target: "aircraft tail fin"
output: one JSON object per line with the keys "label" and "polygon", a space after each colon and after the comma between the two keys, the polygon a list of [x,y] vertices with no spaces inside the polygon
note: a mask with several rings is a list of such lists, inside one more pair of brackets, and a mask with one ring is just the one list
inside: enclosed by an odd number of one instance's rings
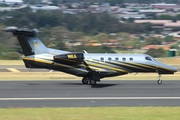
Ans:
{"label": "aircraft tail fin", "polygon": [[48,53],[48,49],[36,35],[36,31],[35,30],[19,29],[7,29],[6,32],[12,32],[14,36],[16,36],[22,49],[25,56],[33,55],[38,54],[44,53]]}

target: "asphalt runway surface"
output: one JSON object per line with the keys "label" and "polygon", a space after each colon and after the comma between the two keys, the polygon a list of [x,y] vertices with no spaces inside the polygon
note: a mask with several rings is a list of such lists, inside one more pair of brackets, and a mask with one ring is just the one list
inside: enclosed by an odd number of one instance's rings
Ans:
{"label": "asphalt runway surface", "polygon": [[180,106],[180,81],[166,81],[168,80],[163,81],[163,84],[159,85],[154,81],[149,81],[142,80],[136,81],[122,80],[118,81],[108,80],[110,81],[105,80],[92,86],[90,85],[82,85],[81,81],[72,80],[68,80],[64,81],[59,81],[0,81],[0,107],[42,107],[89,107],[112,106]]}

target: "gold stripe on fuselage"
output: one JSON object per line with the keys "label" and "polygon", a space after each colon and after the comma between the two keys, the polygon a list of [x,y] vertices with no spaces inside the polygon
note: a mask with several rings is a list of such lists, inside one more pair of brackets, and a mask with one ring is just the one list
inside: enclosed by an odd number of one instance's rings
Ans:
{"label": "gold stripe on fuselage", "polygon": [[108,69],[106,70],[111,70],[116,71],[128,73],[128,71],[126,71],[126,70],[115,67],[113,67],[113,65],[100,62],[97,63],[96,61],[88,61],[87,59],[86,64],[87,62],[88,66],[92,66]]}
{"label": "gold stripe on fuselage", "polygon": [[23,57],[23,60],[27,60],[35,62],[43,63],[48,64],[52,64],[56,66],[59,66],[68,68],[80,71],[87,72],[87,71],[82,69],[76,68],[72,66],[65,65],[63,64],[55,63],[52,61],[43,60],[38,58],[29,58],[25,57],[24,59]]}

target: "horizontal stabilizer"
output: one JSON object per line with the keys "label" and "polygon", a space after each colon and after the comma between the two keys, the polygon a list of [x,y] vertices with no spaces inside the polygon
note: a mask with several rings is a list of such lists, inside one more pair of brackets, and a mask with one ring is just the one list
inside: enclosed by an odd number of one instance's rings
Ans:
{"label": "horizontal stabilizer", "polygon": [[15,36],[20,35],[28,36],[35,37],[36,35],[36,31],[35,30],[23,29],[7,29],[4,31],[8,32],[12,32]]}

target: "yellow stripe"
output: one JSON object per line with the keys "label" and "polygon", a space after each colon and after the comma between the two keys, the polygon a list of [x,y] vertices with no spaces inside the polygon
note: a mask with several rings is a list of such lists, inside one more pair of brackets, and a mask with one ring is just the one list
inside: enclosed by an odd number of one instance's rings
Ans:
{"label": "yellow stripe", "polygon": [[90,67],[90,69],[98,71],[107,71],[107,70],[100,68],[92,66],[88,66]]}
{"label": "yellow stripe", "polygon": [[93,63],[88,63],[88,65],[93,66],[95,66],[103,68],[113,70],[115,71],[126,72],[126,73],[129,72],[121,69],[115,68],[111,66],[107,66],[103,65],[100,63],[99,64]]}
{"label": "yellow stripe", "polygon": [[55,66],[59,66],[68,68],[80,71],[84,72],[88,72],[87,71],[82,69],[71,67],[73,66],[69,66],[57,63],[54,63]]}
{"label": "yellow stripe", "polygon": [[[36,62],[44,63],[49,64],[53,64],[53,62],[51,61],[43,60],[36,58],[26,58],[28,57],[22,59],[27,60],[28,60]],[[85,72],[88,72],[82,69],[79,69],[69,66],[57,63],[54,63],[54,65],[64,67],[73,69]]]}
{"label": "yellow stripe", "polygon": [[9,71],[14,72],[22,72],[20,71],[15,68],[7,68]]}
{"label": "yellow stripe", "polygon": [[[94,59],[92,61],[89,62],[95,62],[94,64],[98,63],[97,64],[101,64],[108,67],[103,67],[107,69],[108,68],[109,69],[109,67],[111,67],[111,69],[117,70],[117,71],[121,71],[121,72],[131,72],[131,71],[127,71],[126,67],[125,69],[118,68],[120,67],[111,63],[107,63],[107,62],[99,62],[98,60]],[[92,64],[93,64],[93,63]],[[125,69],[126,69],[126,70]]]}
{"label": "yellow stripe", "polygon": [[28,60],[36,62],[40,62],[48,64],[52,64],[54,62],[50,61],[44,60],[36,58],[23,58],[23,60]]}
{"label": "yellow stripe", "polygon": [[[156,66],[147,65],[143,64],[137,64],[137,65],[149,68],[154,69],[156,69]],[[172,71],[171,70],[161,67],[158,68],[163,69],[168,71]]]}
{"label": "yellow stripe", "polygon": [[[121,63],[117,62],[111,62],[116,64],[119,65],[124,65],[121,67],[125,67],[124,66],[126,67],[126,66],[129,67],[130,67],[143,70],[148,70],[143,68],[142,69],[139,65],[139,67],[137,66],[133,66],[133,65],[120,62]],[[127,68],[125,68],[125,69],[126,69]]]}

